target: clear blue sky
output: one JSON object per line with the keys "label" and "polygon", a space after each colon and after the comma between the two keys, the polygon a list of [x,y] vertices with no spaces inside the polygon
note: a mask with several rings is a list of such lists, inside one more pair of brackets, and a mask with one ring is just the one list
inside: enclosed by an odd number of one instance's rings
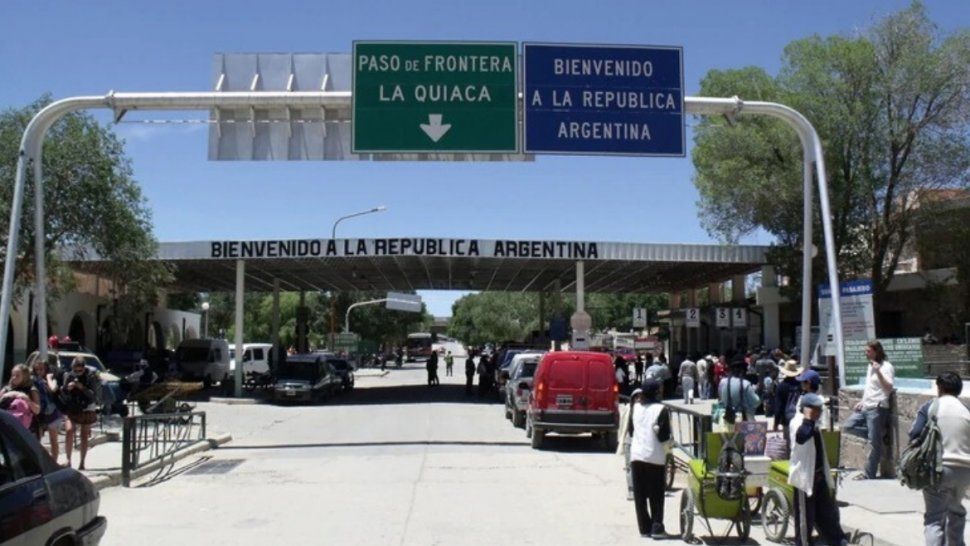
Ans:
{"label": "clear blue sky", "polygon": [[[47,91],[56,97],[122,91],[210,90],[214,52],[348,52],[354,39],[500,40],[683,45],[687,94],[695,94],[706,71],[754,65],[777,71],[783,47],[792,40],[814,34],[854,33],[870,25],[874,19],[909,5],[903,0],[705,2],[640,0],[606,2],[575,1],[398,2],[346,1],[106,1],[88,2],[15,0],[5,3],[0,46],[0,107],[20,107]],[[208,162],[206,128],[121,124],[117,130],[127,140],[136,175],[153,210],[156,236],[160,241],[327,237],[335,217],[384,203],[389,211],[341,223],[339,237],[432,236],[700,243],[713,242],[698,219],[690,159],[657,159],[542,156],[534,163],[491,163]],[[967,0],[927,1],[930,15],[945,31],[970,26]],[[425,294],[433,313],[447,316],[454,293]],[[769,244],[770,237],[757,233],[743,242]]]}

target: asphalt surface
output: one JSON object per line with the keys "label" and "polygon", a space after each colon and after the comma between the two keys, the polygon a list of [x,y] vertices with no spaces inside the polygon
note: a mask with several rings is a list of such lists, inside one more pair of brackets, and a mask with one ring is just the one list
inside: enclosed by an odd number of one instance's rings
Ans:
{"label": "asphalt surface", "polygon": [[[104,545],[280,544],[396,544],[400,545],[457,544],[638,544],[652,541],[638,536],[632,502],[626,501],[622,459],[593,445],[587,437],[550,437],[543,451],[531,450],[523,431],[512,427],[498,402],[464,395],[464,360],[456,359],[454,377],[445,377],[442,363],[440,387],[426,387],[423,364],[411,364],[382,376],[360,377],[357,389],[321,405],[299,406],[201,404],[214,431],[231,431],[234,441],[199,458],[190,459],[171,475],[128,489],[117,487],[102,491],[102,512],[110,521]],[[680,490],[668,493],[665,518],[668,531],[676,534]],[[756,525],[748,544],[765,544]],[[713,531],[724,534],[728,525],[716,520]],[[708,543],[739,544],[734,538],[725,541],[703,540]],[[664,544],[682,544],[673,535]],[[694,528],[705,535],[701,521]]]}

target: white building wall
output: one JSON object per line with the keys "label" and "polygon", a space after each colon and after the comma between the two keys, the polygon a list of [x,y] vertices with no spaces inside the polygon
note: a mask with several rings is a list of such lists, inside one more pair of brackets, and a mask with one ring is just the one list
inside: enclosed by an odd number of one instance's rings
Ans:
{"label": "white building wall", "polygon": [[[71,324],[76,315],[83,325],[86,346],[93,350],[97,350],[98,317],[102,324],[112,315],[111,299],[84,293],[72,292],[65,295],[51,305],[48,311],[50,326],[49,335],[56,335],[62,337],[70,335]],[[148,318],[151,323],[157,323],[162,332],[164,345],[174,349],[182,339],[198,337],[201,318],[200,314],[157,307],[153,310]],[[30,329],[27,323],[28,299],[26,295],[19,304],[15,306],[11,315],[11,323],[13,327],[13,353],[14,363],[23,362],[27,355],[27,346]],[[138,318],[140,325],[139,332],[143,332],[145,327],[145,314]],[[126,325],[125,329],[134,328],[134,325]],[[143,335],[137,335],[140,344]],[[36,305],[32,313],[36,316]],[[99,318],[98,311],[99,304],[101,306]]]}

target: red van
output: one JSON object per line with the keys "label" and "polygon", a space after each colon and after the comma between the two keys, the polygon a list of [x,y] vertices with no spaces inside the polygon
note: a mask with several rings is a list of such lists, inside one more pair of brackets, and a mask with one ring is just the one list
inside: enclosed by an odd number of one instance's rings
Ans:
{"label": "red van", "polygon": [[591,352],[567,351],[547,353],[542,359],[535,374],[526,417],[526,432],[534,448],[540,448],[547,433],[572,434],[592,433],[594,440],[602,440],[608,450],[616,450],[619,417],[618,400],[619,390],[612,361],[608,354]]}

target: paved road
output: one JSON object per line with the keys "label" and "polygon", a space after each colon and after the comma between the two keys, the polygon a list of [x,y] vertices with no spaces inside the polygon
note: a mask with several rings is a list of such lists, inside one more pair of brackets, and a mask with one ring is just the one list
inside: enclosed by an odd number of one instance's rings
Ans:
{"label": "paved road", "polygon": [[[112,488],[103,491],[102,510],[110,520],[105,545],[120,545],[266,544],[398,544],[402,545],[457,544],[630,544],[646,542],[637,535],[632,504],[626,501],[621,458],[592,447],[586,438],[551,438],[545,451],[532,451],[523,433],[504,419],[501,405],[464,396],[463,360],[456,359],[455,377],[442,377],[441,387],[424,387],[425,373],[421,364],[410,364],[383,377],[360,377],[357,390],[323,405],[284,407],[265,405],[233,406],[202,404],[214,429],[231,431],[235,441],[208,454],[215,461],[237,460],[240,464],[224,474],[195,474],[207,466],[198,462],[163,482],[130,489]],[[678,492],[668,495],[666,525],[675,533]],[[765,543],[754,530],[752,544]],[[664,544],[680,544],[673,537]]]}

